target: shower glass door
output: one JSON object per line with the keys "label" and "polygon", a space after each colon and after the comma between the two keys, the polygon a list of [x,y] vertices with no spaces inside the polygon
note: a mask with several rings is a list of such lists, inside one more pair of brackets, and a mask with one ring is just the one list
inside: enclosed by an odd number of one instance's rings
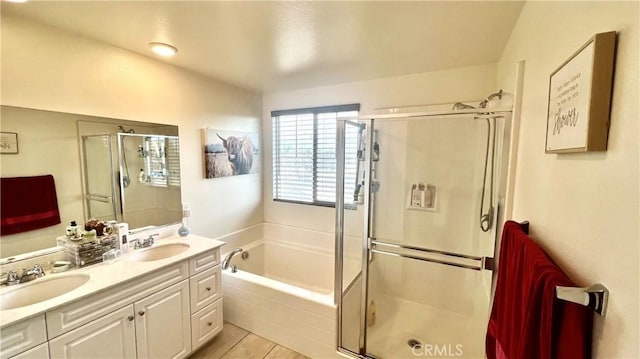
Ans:
{"label": "shower glass door", "polygon": [[182,218],[179,149],[179,140],[177,136],[119,133],[118,142],[120,169],[120,195],[122,206],[122,219],[128,223],[130,228],[138,228],[151,225],[157,226],[169,223],[179,223]]}
{"label": "shower glass door", "polygon": [[[502,151],[501,134],[505,118],[476,118],[470,116],[376,120],[366,121],[362,129],[365,155],[360,157],[365,199],[352,210],[343,203],[337,212],[337,225],[342,225],[342,249],[346,254],[349,243],[346,228],[357,218],[360,223],[360,267],[352,282],[347,279],[347,260],[342,262],[340,347],[358,355],[380,358],[457,357],[484,357],[484,339],[489,310],[491,271],[485,269],[494,253],[499,187],[499,161],[495,160]],[[339,222],[341,209],[344,221]],[[352,194],[344,193],[344,199]]]}

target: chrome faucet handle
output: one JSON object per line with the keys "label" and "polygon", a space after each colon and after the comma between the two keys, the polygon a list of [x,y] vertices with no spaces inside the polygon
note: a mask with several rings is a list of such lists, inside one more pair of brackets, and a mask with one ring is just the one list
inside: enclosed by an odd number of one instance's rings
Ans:
{"label": "chrome faucet handle", "polygon": [[19,278],[17,272],[13,270],[8,270],[10,271],[1,274],[0,279],[0,284],[11,285],[18,284],[19,282]]}
{"label": "chrome faucet handle", "polygon": [[32,270],[32,273],[37,277],[41,277],[45,276],[45,274],[44,270],[40,264],[35,264]]}
{"label": "chrome faucet handle", "polygon": [[149,244],[149,246],[154,244],[156,238],[153,237],[159,237],[160,234],[158,233],[153,233],[155,234],[150,234],[148,239],[147,240]]}

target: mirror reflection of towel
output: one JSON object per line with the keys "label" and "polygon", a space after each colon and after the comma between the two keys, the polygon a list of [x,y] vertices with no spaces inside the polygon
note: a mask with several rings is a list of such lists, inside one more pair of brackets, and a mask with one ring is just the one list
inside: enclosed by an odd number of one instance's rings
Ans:
{"label": "mirror reflection of towel", "polygon": [[43,176],[0,178],[0,185],[1,207],[0,212],[0,235],[6,235],[25,232],[33,230],[47,227],[61,223],[58,207],[57,198],[54,179],[52,175],[45,175]]}

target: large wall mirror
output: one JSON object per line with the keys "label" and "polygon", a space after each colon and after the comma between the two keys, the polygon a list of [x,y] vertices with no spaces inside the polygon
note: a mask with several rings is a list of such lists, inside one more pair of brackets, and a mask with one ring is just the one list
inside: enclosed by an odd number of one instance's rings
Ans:
{"label": "large wall mirror", "polygon": [[[17,133],[18,153],[0,155],[0,173],[3,178],[53,175],[61,223],[48,227],[25,232],[1,236],[0,241],[0,259],[55,246],[57,237],[65,234],[65,228],[72,220],[82,224],[90,218],[127,222],[132,229],[154,226],[161,226],[180,222],[182,210],[181,199],[178,126],[97,117],[6,106],[1,106],[1,132]],[[39,198],[24,198],[23,201],[37,201]]]}

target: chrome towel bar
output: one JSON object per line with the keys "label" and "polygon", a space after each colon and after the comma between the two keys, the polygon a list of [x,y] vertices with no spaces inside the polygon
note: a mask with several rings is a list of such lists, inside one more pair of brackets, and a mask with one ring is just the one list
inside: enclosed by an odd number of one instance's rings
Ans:
{"label": "chrome towel bar", "polygon": [[580,287],[570,287],[556,286],[556,297],[559,299],[579,304],[590,308],[600,315],[604,317],[608,301],[608,297],[609,293],[608,289],[601,284],[597,283],[589,287],[578,288]]}
{"label": "chrome towel bar", "polygon": [[[457,253],[414,246],[397,243],[392,243],[380,241],[373,238],[369,238],[369,249],[374,253],[382,254],[434,263],[479,271],[484,269],[493,270],[493,257],[487,257],[475,256]],[[476,262],[473,264],[456,262],[440,258],[426,257],[424,253],[445,257],[450,257],[467,261],[471,261]],[[418,252],[414,255],[380,249],[382,248],[391,248],[397,250],[408,250]]]}
{"label": "chrome towel bar", "polygon": [[439,260],[430,258],[420,257],[409,255],[383,251],[372,249],[371,252],[376,253],[383,254],[393,256],[430,262],[435,263],[452,266],[462,268],[480,271],[483,268],[480,266],[474,266],[463,264],[446,261]]}
{"label": "chrome towel bar", "polygon": [[[586,306],[592,309],[599,315],[604,316],[607,308],[609,292],[607,288],[599,283],[588,287],[572,287],[556,286],[556,298]],[[527,235],[529,235],[530,224],[528,221],[519,222],[521,230]]]}

